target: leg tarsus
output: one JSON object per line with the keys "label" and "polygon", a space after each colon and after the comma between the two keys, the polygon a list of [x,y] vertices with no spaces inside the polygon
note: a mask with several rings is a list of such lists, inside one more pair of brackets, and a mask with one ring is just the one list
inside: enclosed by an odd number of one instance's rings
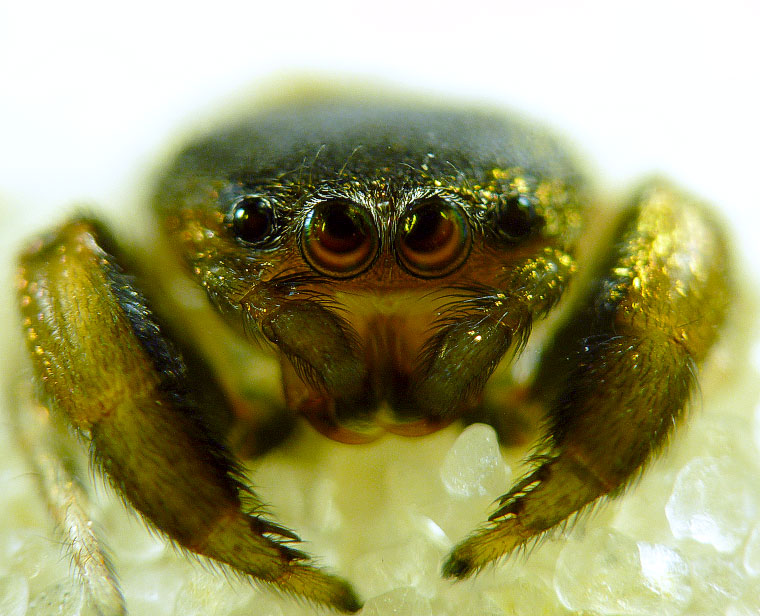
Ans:
{"label": "leg tarsus", "polygon": [[499,509],[489,516],[487,525],[457,545],[444,563],[442,572],[445,577],[463,579],[472,575],[488,564],[537,540],[614,488],[611,484],[600,484],[592,477],[587,468],[572,456],[568,455],[545,461],[515,485],[510,491],[499,500]]}
{"label": "leg tarsus", "polygon": [[319,569],[311,566],[297,566],[287,571],[279,578],[271,581],[281,590],[323,605],[328,605],[339,611],[347,613],[354,613],[362,609],[362,603],[349,583],[338,577],[328,575]]}

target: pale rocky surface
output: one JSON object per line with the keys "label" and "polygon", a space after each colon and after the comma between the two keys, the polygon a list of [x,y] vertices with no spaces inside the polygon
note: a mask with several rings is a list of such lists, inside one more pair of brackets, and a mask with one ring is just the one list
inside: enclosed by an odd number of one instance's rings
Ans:
{"label": "pale rocky surface", "polygon": [[[492,428],[477,423],[463,431],[456,426],[422,439],[387,438],[366,447],[334,444],[304,427],[279,449],[250,465],[251,481],[279,521],[297,530],[320,563],[350,579],[367,603],[360,614],[376,616],[516,616],[565,614],[592,615],[757,615],[760,580],[760,476],[758,440],[757,379],[754,366],[736,367],[732,352],[718,350],[690,425],[681,431],[670,448],[627,493],[531,551],[488,569],[474,579],[454,584],[439,578],[440,563],[452,545],[485,520],[491,504],[519,474],[522,451],[499,452]],[[130,613],[136,616],[244,616],[288,616],[326,612],[221,575],[212,568],[188,560],[148,532],[136,516],[127,513],[118,498],[96,480],[93,516],[108,541]],[[3,430],[0,445],[4,453],[0,474],[0,614],[11,616],[93,616],[71,574],[70,559],[61,546],[18,449]]]}

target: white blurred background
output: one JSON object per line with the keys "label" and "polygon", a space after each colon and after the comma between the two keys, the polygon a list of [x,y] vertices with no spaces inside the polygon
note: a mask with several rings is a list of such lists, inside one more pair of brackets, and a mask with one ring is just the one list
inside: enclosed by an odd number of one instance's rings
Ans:
{"label": "white blurred background", "polygon": [[317,71],[379,80],[425,92],[503,103],[546,121],[570,137],[609,184],[626,185],[643,173],[660,171],[731,213],[747,250],[760,260],[757,242],[760,123],[759,119],[760,4],[753,0],[727,0],[720,3],[647,0],[635,3],[598,0],[517,2],[438,1],[434,2],[242,2],[223,0],[212,3],[158,2],[109,3],[84,0],[24,3],[2,0],[0,7],[0,199],[3,226],[31,218],[47,218],[49,209],[77,200],[112,203],[142,177],[152,155],[187,122],[266,77],[289,79],[287,71]]}

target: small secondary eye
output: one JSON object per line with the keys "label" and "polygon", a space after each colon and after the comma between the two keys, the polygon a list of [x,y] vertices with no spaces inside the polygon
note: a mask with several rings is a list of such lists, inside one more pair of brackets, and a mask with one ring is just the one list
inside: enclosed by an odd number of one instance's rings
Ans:
{"label": "small secondary eye", "polygon": [[510,241],[516,241],[529,236],[540,222],[540,218],[536,213],[534,206],[529,197],[524,195],[510,195],[503,199],[496,208],[496,223],[499,233],[506,239]]}
{"label": "small secondary eye", "polygon": [[369,214],[366,209],[347,199],[341,198],[331,198],[317,204],[306,219],[301,242],[302,253],[307,262],[316,270],[327,275],[340,278],[346,278],[358,275],[369,267],[377,256],[379,243],[377,230]]}
{"label": "small secondary eye", "polygon": [[401,265],[414,275],[425,278],[442,277],[455,271],[467,258],[471,245],[471,235],[466,218],[460,207],[439,197],[433,197],[419,201],[411,211],[405,214],[400,221],[396,244],[396,251]]}
{"label": "small secondary eye", "polygon": [[271,239],[274,228],[274,218],[272,205],[267,199],[257,196],[242,196],[234,203],[231,215],[231,227],[236,237],[247,243],[256,244],[261,244]]}

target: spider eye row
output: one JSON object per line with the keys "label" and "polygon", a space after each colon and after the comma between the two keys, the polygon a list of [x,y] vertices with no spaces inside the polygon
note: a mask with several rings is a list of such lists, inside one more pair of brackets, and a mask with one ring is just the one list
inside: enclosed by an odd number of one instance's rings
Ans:
{"label": "spider eye row", "polygon": [[[371,266],[380,252],[380,238],[374,219],[366,208],[346,198],[334,197],[319,201],[309,212],[304,222],[300,240],[300,250],[307,263],[318,272],[336,278],[349,278],[359,275]],[[467,260],[472,244],[472,234],[466,214],[458,204],[437,195],[421,199],[411,205],[398,220],[394,242],[395,255],[400,265],[413,275],[422,278],[438,278],[451,274]],[[244,195],[233,202],[229,217],[229,226],[236,237],[247,244],[262,248],[271,245],[278,235],[273,205],[267,198],[255,195]],[[505,198],[495,209],[495,226],[498,234],[509,241],[516,241],[530,234],[535,226],[535,211],[526,197]]]}

